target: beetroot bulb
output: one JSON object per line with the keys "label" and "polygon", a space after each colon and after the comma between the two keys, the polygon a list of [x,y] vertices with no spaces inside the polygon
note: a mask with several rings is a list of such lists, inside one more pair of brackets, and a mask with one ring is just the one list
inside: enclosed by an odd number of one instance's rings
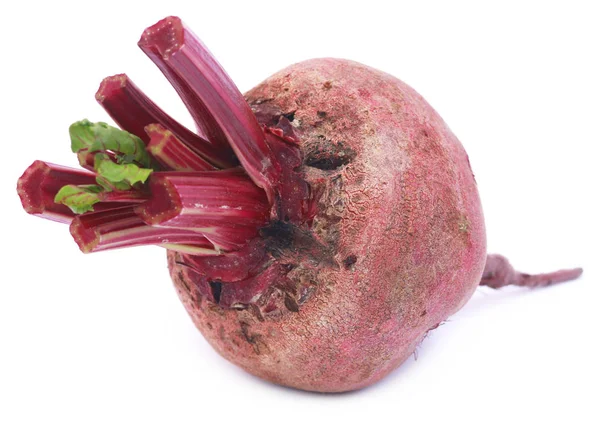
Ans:
{"label": "beetroot bulb", "polygon": [[503,256],[486,254],[485,226],[478,191],[465,150],[441,118],[419,94],[395,77],[355,62],[329,58],[304,61],[276,73],[243,96],[200,40],[175,17],[169,17],[146,29],[138,44],[171,82],[193,117],[197,131],[190,131],[166,114],[123,73],[104,79],[95,97],[119,127],[82,120],[69,127],[71,146],[83,169],[74,169],[36,160],[18,181],[18,192],[26,212],[67,224],[74,239],[84,253],[141,245],[156,245],[167,249],[168,267],[177,292],[194,323],[219,354],[249,372],[274,383],[310,391],[337,392],[359,389],[378,381],[402,363],[430,331],[462,307],[480,284],[495,288],[507,285],[542,286],[578,278],[580,268],[532,276],[515,271]]}

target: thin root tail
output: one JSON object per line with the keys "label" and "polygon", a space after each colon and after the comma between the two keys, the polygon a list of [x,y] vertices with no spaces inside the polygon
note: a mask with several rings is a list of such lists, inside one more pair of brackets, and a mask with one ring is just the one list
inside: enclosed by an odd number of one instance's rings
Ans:
{"label": "thin root tail", "polygon": [[509,285],[513,285],[529,287],[540,287],[577,279],[582,274],[583,270],[579,268],[559,270],[554,272],[533,275],[517,272],[505,257],[497,254],[492,254],[487,256],[486,264],[484,270],[480,284],[486,286],[496,289]]}

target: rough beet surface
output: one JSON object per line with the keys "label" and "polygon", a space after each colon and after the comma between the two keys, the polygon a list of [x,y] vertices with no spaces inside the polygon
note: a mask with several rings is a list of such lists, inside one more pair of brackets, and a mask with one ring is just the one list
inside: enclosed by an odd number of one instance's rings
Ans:
{"label": "rough beet surface", "polygon": [[486,258],[484,220],[475,181],[464,148],[437,113],[419,94],[401,81],[385,73],[354,62],[335,59],[317,59],[296,64],[278,72],[245,95],[259,121],[274,124],[284,115],[298,138],[305,161],[299,170],[319,197],[310,233],[324,247],[320,261],[308,257],[309,251],[288,244],[293,260],[273,262],[286,264],[286,271],[270,275],[270,285],[244,305],[225,308],[198,291],[176,252],[169,252],[170,271],[179,295],[197,327],[219,354],[251,373],[269,381],[310,391],[339,392],[362,388],[376,382],[398,366],[412,353],[427,332],[461,308],[479,285]]}

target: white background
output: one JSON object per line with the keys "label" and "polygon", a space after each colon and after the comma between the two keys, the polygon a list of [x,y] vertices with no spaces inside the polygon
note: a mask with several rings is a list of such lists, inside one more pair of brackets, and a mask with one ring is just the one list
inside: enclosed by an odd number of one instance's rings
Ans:
{"label": "white background", "polygon": [[[249,1],[166,1],[135,6],[131,2],[2,2],[0,92],[3,156],[1,170],[2,258],[0,284],[0,420],[66,420],[325,419],[557,419],[600,420],[598,403],[599,355],[598,336],[599,222],[600,14],[593,1],[536,2],[403,2]],[[194,328],[170,285],[163,250],[149,247],[82,256],[64,226],[26,215],[15,192],[16,179],[35,158],[75,166],[76,158],[70,153],[67,126],[77,119],[107,120],[93,97],[101,78],[124,71],[165,109],[190,126],[191,120],[166,81],[136,45],[142,30],[168,14],[180,15],[205,42],[244,91],[281,67],[319,55],[350,58],[394,74],[416,88],[438,110],[466,147],[479,185],[487,221],[489,251],[506,253],[520,269],[535,272],[582,265],[586,272],[580,281],[543,290],[479,289],[466,307],[430,335],[413,358],[382,382],[361,392],[339,395],[322,395],[293,391],[257,380],[218,357]]]}

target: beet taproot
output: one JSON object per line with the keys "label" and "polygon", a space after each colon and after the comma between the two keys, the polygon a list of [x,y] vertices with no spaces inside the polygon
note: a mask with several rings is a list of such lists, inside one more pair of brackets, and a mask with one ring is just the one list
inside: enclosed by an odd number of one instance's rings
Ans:
{"label": "beet taproot", "polygon": [[198,329],[221,355],[256,376],[283,385],[311,391],[338,392],[359,389],[380,380],[412,354],[427,333],[461,308],[480,284],[496,288],[506,285],[540,286],[577,278],[581,269],[532,276],[515,272],[503,256],[486,256],[485,225],[476,183],[465,150],[440,116],[417,92],[393,76],[352,61],[326,58],[304,61],[278,72],[243,96],[205,47],[177,18],[169,17],[144,31],[139,45],[175,87],[197,124],[196,134],[169,117],[123,74],[104,79],[95,97],[122,130],[103,123],[77,122],[70,129],[72,148],[85,170],[76,170],[37,161],[22,175],[17,188],[26,212],[70,224],[71,233],[84,253],[150,243],[167,248],[169,270],[179,296]]}

